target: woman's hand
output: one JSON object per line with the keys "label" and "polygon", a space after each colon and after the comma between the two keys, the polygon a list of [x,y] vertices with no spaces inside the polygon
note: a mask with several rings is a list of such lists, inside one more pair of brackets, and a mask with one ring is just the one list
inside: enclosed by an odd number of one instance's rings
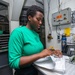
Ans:
{"label": "woman's hand", "polygon": [[59,50],[55,50],[54,49],[53,54],[59,57],[62,57],[62,52]]}
{"label": "woman's hand", "polygon": [[40,53],[39,53],[41,58],[52,55],[53,53],[54,52],[49,49],[45,49]]}

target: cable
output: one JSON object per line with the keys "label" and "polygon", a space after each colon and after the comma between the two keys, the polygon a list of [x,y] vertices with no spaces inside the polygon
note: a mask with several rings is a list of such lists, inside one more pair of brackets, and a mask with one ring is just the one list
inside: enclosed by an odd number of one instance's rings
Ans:
{"label": "cable", "polygon": [[58,10],[60,13],[61,9],[62,1],[60,4],[60,0],[58,0]]}
{"label": "cable", "polygon": [[50,10],[50,2],[51,0],[48,1],[48,0],[47,1],[48,3],[48,12],[47,19],[50,32],[50,34],[52,34],[52,30],[49,22],[49,16],[50,12],[49,14]]}
{"label": "cable", "polygon": [[[56,31],[57,34],[60,34],[60,32],[57,32],[58,29],[57,28],[59,26],[56,26]],[[60,27],[59,30],[61,30]]]}
{"label": "cable", "polygon": [[37,2],[43,5],[44,5],[41,1],[37,0],[34,0]]}
{"label": "cable", "polygon": [[60,11],[60,0],[58,0],[58,11]]}

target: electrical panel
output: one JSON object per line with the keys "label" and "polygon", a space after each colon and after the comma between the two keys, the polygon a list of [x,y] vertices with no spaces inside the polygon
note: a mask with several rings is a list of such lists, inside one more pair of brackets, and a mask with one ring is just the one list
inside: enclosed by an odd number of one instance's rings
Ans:
{"label": "electrical panel", "polygon": [[75,23],[75,11],[73,11],[72,14],[72,23]]}
{"label": "electrical panel", "polygon": [[58,12],[52,14],[52,24],[53,26],[60,25],[67,24],[71,23],[71,9],[69,8],[65,8],[67,9],[64,9]]}

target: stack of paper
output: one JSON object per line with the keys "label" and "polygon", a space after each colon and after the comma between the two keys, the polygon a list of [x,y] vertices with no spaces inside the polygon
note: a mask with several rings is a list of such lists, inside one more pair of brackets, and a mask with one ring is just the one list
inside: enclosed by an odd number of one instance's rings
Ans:
{"label": "stack of paper", "polygon": [[64,57],[60,58],[58,58],[54,56],[50,56],[48,57],[42,58],[34,62],[34,64],[40,67],[44,68],[55,71],[55,72],[64,73],[65,73],[65,61]]}
{"label": "stack of paper", "polygon": [[65,73],[65,69],[66,71],[65,66],[65,61],[64,57],[60,58],[53,56],[51,56],[52,59],[55,64],[54,70],[60,72],[61,73]]}
{"label": "stack of paper", "polygon": [[48,69],[53,70],[55,65],[50,57],[47,57],[39,59],[38,60],[34,62],[34,64],[40,67]]}

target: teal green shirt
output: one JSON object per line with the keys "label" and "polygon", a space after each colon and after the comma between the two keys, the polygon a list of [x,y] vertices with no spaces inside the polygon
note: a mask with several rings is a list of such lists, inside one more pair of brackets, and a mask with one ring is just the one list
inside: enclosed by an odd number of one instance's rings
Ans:
{"label": "teal green shirt", "polygon": [[9,63],[12,68],[19,68],[20,58],[23,56],[27,56],[35,54],[41,52],[43,50],[43,46],[40,40],[38,33],[37,33],[34,31],[29,29],[25,26],[21,26],[19,27],[14,30],[13,31],[10,35],[9,44]]}

